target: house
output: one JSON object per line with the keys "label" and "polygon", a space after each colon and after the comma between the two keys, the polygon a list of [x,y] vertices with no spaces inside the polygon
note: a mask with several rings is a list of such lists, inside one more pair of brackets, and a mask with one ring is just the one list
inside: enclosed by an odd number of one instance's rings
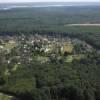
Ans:
{"label": "house", "polygon": [[1,45],[0,48],[1,49],[5,48]]}

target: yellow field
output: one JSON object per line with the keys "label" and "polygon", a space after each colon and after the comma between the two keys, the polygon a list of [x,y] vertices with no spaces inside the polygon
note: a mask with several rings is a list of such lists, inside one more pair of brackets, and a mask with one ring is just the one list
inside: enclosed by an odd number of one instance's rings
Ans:
{"label": "yellow field", "polygon": [[71,53],[73,50],[73,45],[70,43],[66,43],[62,48],[61,52],[63,53],[66,52]]}
{"label": "yellow field", "polygon": [[6,49],[11,49],[15,47],[16,45],[16,43],[14,42],[7,42],[4,47]]}
{"label": "yellow field", "polygon": [[100,24],[67,24],[64,26],[100,26]]}
{"label": "yellow field", "polygon": [[70,63],[74,60],[79,60],[85,57],[84,56],[83,54],[78,54],[76,55],[71,55],[67,56],[66,61],[64,62],[69,62]]}
{"label": "yellow field", "polygon": [[0,100],[14,100],[14,97],[6,95],[2,93],[0,93]]}

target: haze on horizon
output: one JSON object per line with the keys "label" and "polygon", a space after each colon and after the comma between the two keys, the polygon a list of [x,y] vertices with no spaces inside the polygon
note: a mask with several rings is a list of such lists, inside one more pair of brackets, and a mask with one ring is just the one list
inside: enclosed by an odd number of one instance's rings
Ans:
{"label": "haze on horizon", "polygon": [[27,2],[100,2],[100,0],[0,0],[0,3],[14,3]]}

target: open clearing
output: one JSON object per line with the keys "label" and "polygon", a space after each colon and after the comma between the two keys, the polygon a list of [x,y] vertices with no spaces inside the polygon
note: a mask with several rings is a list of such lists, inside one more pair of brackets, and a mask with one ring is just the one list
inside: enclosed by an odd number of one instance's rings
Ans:
{"label": "open clearing", "polygon": [[100,26],[100,24],[67,24],[64,26]]}

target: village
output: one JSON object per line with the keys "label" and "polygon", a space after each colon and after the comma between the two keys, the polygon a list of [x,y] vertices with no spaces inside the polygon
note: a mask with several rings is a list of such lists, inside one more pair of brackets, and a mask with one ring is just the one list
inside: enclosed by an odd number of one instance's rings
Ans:
{"label": "village", "polygon": [[[16,71],[19,66],[21,66],[21,64],[30,64],[34,62],[43,63],[70,63],[75,60],[80,60],[86,57],[86,52],[92,52],[93,49],[92,46],[89,45],[83,41],[76,39],[72,39],[68,37],[64,38],[48,36],[46,35],[42,36],[38,34],[34,34],[36,35],[24,36],[26,35],[18,36],[6,36],[6,38],[0,37],[0,63],[2,64],[6,64],[9,68],[10,66],[12,71]],[[6,69],[5,74],[9,75],[10,74],[8,69]]]}

